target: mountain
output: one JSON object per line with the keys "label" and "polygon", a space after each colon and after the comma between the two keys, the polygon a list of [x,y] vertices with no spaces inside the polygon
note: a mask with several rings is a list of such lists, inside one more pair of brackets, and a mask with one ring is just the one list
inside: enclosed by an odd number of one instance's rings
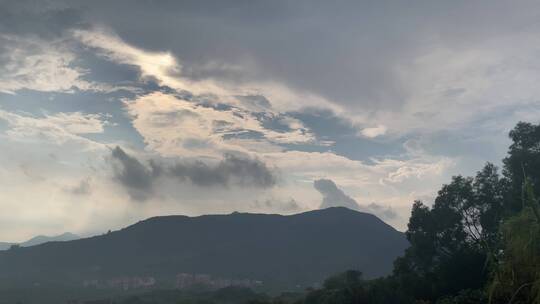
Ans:
{"label": "mountain", "polygon": [[65,233],[60,235],[54,236],[45,236],[41,235],[31,238],[31,239],[20,244],[20,246],[25,247],[33,246],[49,242],[61,241],[67,241],[76,240],[80,238],[79,236],[72,233],[67,232]]}
{"label": "mountain", "polygon": [[0,250],[5,250],[9,249],[12,245],[15,245],[15,243],[4,242],[0,242]]}
{"label": "mountain", "polygon": [[94,237],[64,242],[51,242],[31,247],[26,247],[0,252],[0,285],[35,284],[56,284],[81,286],[83,280],[104,280],[117,277],[136,276],[150,276],[171,284],[178,273],[207,274],[221,278],[261,280],[263,285],[275,287],[308,286],[321,281],[329,275],[349,269],[360,269],[368,278],[390,274],[394,259],[402,254],[408,244],[403,233],[397,231],[373,215],[339,207],[291,215],[235,213],[224,215],[207,215],[195,217],[181,216],[166,216],[150,218],[120,230]]}
{"label": "mountain", "polygon": [[22,247],[26,247],[33,246],[41,244],[48,242],[61,241],[68,241],[75,240],[80,238],[79,236],[72,233],[67,232],[61,235],[53,236],[48,236],[40,235],[32,238],[24,242],[18,244],[16,243],[0,242],[0,250],[5,250],[9,249],[13,245],[18,245]]}

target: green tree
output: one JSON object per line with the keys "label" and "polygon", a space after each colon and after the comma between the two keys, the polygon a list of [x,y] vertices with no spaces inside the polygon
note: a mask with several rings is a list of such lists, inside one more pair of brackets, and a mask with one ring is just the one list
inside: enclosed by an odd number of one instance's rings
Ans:
{"label": "green tree", "polygon": [[444,295],[452,295],[466,289],[475,290],[482,288],[487,279],[486,262],[496,249],[499,238],[499,225],[502,215],[504,192],[504,181],[500,179],[496,167],[489,163],[473,177],[453,176],[451,183],[444,185],[438,193],[432,208],[418,201],[414,203],[406,234],[411,246],[406,252],[405,256],[396,260],[394,273],[403,289],[412,292],[413,298],[433,301]]}
{"label": "green tree", "polygon": [[362,279],[362,275],[359,271],[349,270],[344,273],[333,276],[324,281],[323,289],[316,290],[308,293],[304,300],[304,304],[365,304],[369,303],[366,285]]}
{"label": "green tree", "polygon": [[492,303],[527,303],[540,304],[540,226],[539,203],[534,194],[534,190],[532,185],[527,178],[525,178],[522,192],[523,200],[523,207],[520,213],[506,220],[501,229],[503,237],[502,241],[503,245],[500,259],[493,266],[492,279],[489,288]]}
{"label": "green tree", "polygon": [[508,156],[503,160],[504,166],[503,174],[507,179],[510,187],[506,206],[509,213],[514,214],[520,211],[523,207],[521,197],[522,187],[524,183],[524,178],[523,171],[524,169],[535,193],[540,193],[540,124],[536,125],[524,122],[519,122],[513,130],[509,134],[513,144],[509,147]]}

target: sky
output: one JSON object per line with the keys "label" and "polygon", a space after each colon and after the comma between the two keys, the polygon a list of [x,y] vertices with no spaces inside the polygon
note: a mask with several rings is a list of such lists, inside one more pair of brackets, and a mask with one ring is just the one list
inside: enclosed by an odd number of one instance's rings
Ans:
{"label": "sky", "polygon": [[52,235],[70,231],[84,236],[118,229],[148,217],[169,214],[193,215],[238,212],[290,214],[334,206],[343,206],[371,213],[404,232],[414,199],[431,204],[439,188],[457,174],[472,175],[488,161],[500,165],[509,144],[508,133],[518,121],[539,122],[540,113],[540,6],[537,1],[192,1],[100,1],[0,0],[0,211],[0,241],[20,241],[39,234]]}

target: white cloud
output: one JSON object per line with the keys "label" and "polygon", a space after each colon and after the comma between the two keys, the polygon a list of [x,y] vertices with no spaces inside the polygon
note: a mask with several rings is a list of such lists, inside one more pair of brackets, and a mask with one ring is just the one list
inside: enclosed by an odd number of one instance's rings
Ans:
{"label": "white cloud", "polygon": [[27,114],[14,113],[0,110],[0,120],[7,122],[8,128],[5,132],[7,138],[14,141],[27,142],[39,142],[44,141],[60,145],[69,142],[75,142],[80,144],[84,144],[87,148],[98,148],[100,145],[93,141],[81,136],[81,134],[100,133],[104,131],[103,127],[107,123],[106,119],[102,115],[94,114],[84,114],[80,112],[63,113],[63,112],[51,115],[45,115],[42,117],[38,117]]}
{"label": "white cloud", "polygon": [[[201,156],[213,157],[228,151],[238,151],[248,153],[260,150],[254,143],[256,142],[267,147],[277,144],[290,143],[316,143],[314,135],[299,122],[291,120],[288,126],[293,130],[285,132],[278,132],[264,127],[259,119],[248,111],[235,107],[225,110],[219,110],[181,99],[172,95],[157,92],[139,97],[135,100],[125,103],[129,113],[133,118],[133,126],[144,138],[149,148],[164,155]],[[263,139],[257,140],[250,137],[243,139],[242,134],[249,135],[248,132],[255,132],[261,135]]]}
{"label": "white cloud", "polygon": [[105,132],[103,127],[108,123],[103,115],[93,114],[84,114],[80,112],[72,112],[68,113],[64,112],[60,112],[53,115],[46,115],[43,121],[50,124],[62,126],[65,130],[74,134],[80,134],[101,133]]}
{"label": "white cloud", "polygon": [[369,138],[373,138],[386,134],[387,130],[386,126],[382,125],[377,125],[379,126],[367,128],[363,128],[360,132],[360,134],[364,136]]}
{"label": "white cloud", "polygon": [[468,44],[449,47],[441,45],[427,46],[409,62],[395,67],[395,76],[406,90],[402,97],[401,105],[392,109],[382,109],[372,112],[360,119],[363,124],[378,124],[383,122],[388,129],[388,133],[403,135],[419,133],[431,133],[441,131],[463,130],[472,127],[480,128],[479,121],[489,121],[493,123],[484,126],[497,133],[502,127],[506,133],[519,119],[539,120],[540,116],[523,113],[512,113],[522,108],[529,108],[532,103],[537,103],[540,90],[537,84],[540,80],[540,61],[537,56],[540,51],[540,40],[536,32],[522,32],[507,36],[496,36],[489,39],[482,39]]}
{"label": "white cloud", "polygon": [[49,92],[71,92],[76,88],[82,90],[88,90],[94,85],[80,78],[86,74],[86,71],[74,66],[76,55],[67,48],[63,41],[45,41],[35,38],[22,38],[14,36],[0,35],[0,43],[3,49],[0,55],[0,60],[3,64],[0,67],[0,92],[10,93],[12,94],[21,89],[26,89]]}
{"label": "white cloud", "polygon": [[443,157],[443,158],[427,161],[424,159],[416,159],[405,161],[391,160],[377,161],[377,164],[382,167],[390,169],[386,176],[379,180],[382,183],[400,183],[408,179],[415,178],[419,180],[427,178],[430,176],[439,176],[443,174],[445,170],[455,164],[451,159]]}
{"label": "white cloud", "polygon": [[182,66],[174,56],[169,52],[156,52],[146,51],[132,46],[126,43],[119,37],[113,33],[104,29],[98,29],[93,31],[81,30],[77,30],[73,31],[74,37],[89,47],[97,49],[98,53],[110,60],[122,64],[133,65],[139,67],[143,79],[151,78],[157,80],[160,84],[165,85],[178,90],[188,90],[193,93],[197,94],[212,93],[224,94],[226,92],[222,88],[210,81],[192,81],[182,77]]}
{"label": "white cloud", "polygon": [[[5,199],[0,200],[0,208],[10,210],[9,215],[0,215],[3,240],[19,241],[37,234],[55,234],[67,231],[82,232],[98,222],[105,223],[112,216],[119,220],[125,213],[126,200],[117,194],[108,181],[106,168],[104,164],[104,156],[109,151],[105,145],[84,137],[84,134],[94,134],[103,132],[103,127],[107,122],[104,116],[77,112],[49,114],[35,116],[25,113],[14,113],[0,110],[0,123],[2,127],[0,134],[0,191]],[[79,181],[90,181],[92,176],[92,182],[75,184]],[[109,213],[102,213],[106,208]]]}

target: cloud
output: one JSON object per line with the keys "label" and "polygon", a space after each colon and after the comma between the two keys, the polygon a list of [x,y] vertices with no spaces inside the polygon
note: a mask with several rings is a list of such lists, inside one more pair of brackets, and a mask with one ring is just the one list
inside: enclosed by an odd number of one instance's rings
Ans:
{"label": "cloud", "polygon": [[446,157],[442,158],[429,160],[430,156],[425,156],[421,157],[417,157],[406,161],[388,159],[379,161],[375,161],[380,167],[394,168],[386,174],[386,176],[380,179],[381,184],[395,183],[402,183],[413,178],[418,179],[426,178],[428,176],[435,176],[440,175],[447,169],[454,165],[454,161],[451,159]]}
{"label": "cloud", "polygon": [[261,95],[246,95],[244,96],[240,95],[235,97],[237,97],[237,98],[243,106],[247,109],[258,112],[269,111],[272,107],[272,106],[270,102],[265,96]]}
{"label": "cloud", "polygon": [[365,128],[360,131],[360,134],[366,137],[371,138],[377,137],[382,135],[386,134],[387,130],[386,126],[382,125],[380,125],[378,126],[369,128]]}
{"label": "cloud", "polygon": [[48,1],[6,0],[0,2],[0,32],[20,36],[39,36],[46,40],[53,40],[59,38],[63,33],[67,29],[81,25],[81,11],[68,4],[57,1]]}
{"label": "cloud", "polygon": [[357,210],[373,214],[384,220],[395,220],[399,215],[390,207],[385,207],[375,203],[371,203],[367,205],[359,205],[356,200],[346,194],[340,189],[337,186],[332,180],[325,179],[314,180],[314,187],[322,194],[323,198],[320,208],[321,209],[332,207],[346,207],[350,209]]}
{"label": "cloud", "polygon": [[375,203],[371,203],[366,206],[363,209],[380,217],[380,218],[388,220],[392,220],[398,218],[399,216],[396,211],[391,208],[392,207],[386,207]]}
{"label": "cloud", "polygon": [[144,201],[153,193],[153,184],[155,176],[154,171],[144,165],[137,159],[127,154],[124,150],[117,146],[112,151],[111,155],[113,160],[115,160],[113,168],[115,179],[126,188],[132,199],[139,201]]}
{"label": "cloud", "polygon": [[10,140],[25,142],[33,142],[42,141],[53,142],[58,145],[70,142],[80,143],[89,148],[95,148],[103,146],[80,135],[95,133],[102,133],[107,122],[107,118],[99,114],[86,114],[79,112],[61,112],[53,114],[46,114],[40,117],[21,113],[21,114],[5,111],[0,109],[0,119],[8,123],[8,129],[5,133]]}
{"label": "cloud", "polygon": [[9,93],[14,94],[17,90],[26,89],[48,92],[72,92],[76,89],[83,90],[88,90],[94,88],[93,84],[83,79],[86,71],[75,66],[76,54],[66,47],[62,40],[44,41],[37,38],[25,38],[0,34],[0,92]]}
{"label": "cloud", "polygon": [[[95,27],[91,29],[76,29],[72,31],[72,36],[97,54],[115,63],[134,66],[138,68],[141,74],[141,80],[152,80],[159,84],[181,92],[204,96],[210,99],[217,97],[221,103],[233,105],[251,111],[270,111],[270,107],[280,111],[289,111],[309,107],[325,107],[342,112],[340,107],[317,95],[307,91],[291,89],[286,83],[273,80],[259,81],[247,81],[242,83],[230,82],[225,79],[211,77],[190,77],[189,73],[185,73],[184,65],[185,61],[180,60],[178,55],[171,52],[159,52],[151,51],[129,44],[110,29]],[[243,72],[245,69],[236,69]],[[204,68],[209,66],[205,63]]]}
{"label": "cloud", "polygon": [[198,186],[218,186],[227,187],[231,185],[248,187],[267,188],[276,185],[276,177],[272,171],[263,163],[256,159],[243,158],[229,154],[215,166],[210,166],[201,161],[197,161],[192,163],[178,163],[171,167],[167,170],[171,176],[183,181],[188,180]]}
{"label": "cloud", "polygon": [[[223,6],[234,6],[235,10],[226,14],[215,12],[207,2],[197,4],[173,3],[157,6],[146,3],[93,3],[89,5],[82,2],[38,3],[23,1],[23,5],[8,0],[2,8],[2,29],[10,33],[50,31],[63,32],[67,29],[81,42],[114,62],[140,67],[142,77],[156,78],[160,84],[196,92],[233,96],[249,88],[255,96],[257,92],[271,100],[273,105],[280,105],[280,95],[295,95],[279,107],[284,109],[321,103],[328,107],[335,106],[341,109],[340,115],[353,116],[360,126],[377,126],[384,123],[389,133],[407,133],[422,130],[463,127],[464,122],[473,122],[478,113],[492,110],[502,103],[530,102],[538,93],[535,84],[538,78],[536,55],[539,43],[536,33],[538,27],[530,3],[516,10],[503,1],[489,2],[495,9],[487,11],[481,8],[485,3],[436,4],[430,5],[413,4],[414,10],[403,9],[403,4],[395,4],[392,9],[384,4],[369,6],[362,2],[333,5],[318,2],[305,11],[303,0],[291,5],[255,3],[234,4],[224,1]],[[256,20],[248,13],[255,10],[261,12]],[[83,30],[81,24],[99,24],[103,28],[86,26]],[[461,16],[459,27],[451,16]],[[139,27],[141,18],[147,21],[143,29]],[[382,25],[379,20],[393,20]],[[312,43],[321,41],[315,50]],[[194,36],[206,38],[192,41]],[[291,33],[283,28],[297,29]],[[494,26],[493,20],[501,20]]]}
{"label": "cloud", "polygon": [[193,155],[214,157],[228,151],[237,151],[245,153],[253,152],[259,146],[252,144],[257,141],[268,146],[283,144],[317,143],[315,136],[297,120],[282,120],[287,124],[288,130],[278,131],[264,125],[264,121],[276,117],[271,113],[260,115],[245,109],[227,105],[222,108],[184,99],[173,95],[156,92],[151,94],[137,97],[134,101],[125,103],[129,113],[133,118],[133,126],[143,137],[149,148],[164,155],[176,155],[189,156]]}
{"label": "cloud", "polygon": [[279,210],[279,212],[291,213],[292,212],[297,212],[302,209],[299,204],[295,199],[291,198],[287,200],[283,200],[275,198],[265,198],[267,199],[255,200],[253,206],[254,208],[266,211],[271,210]]}
{"label": "cloud", "polygon": [[144,201],[154,194],[159,178],[167,179],[182,183],[188,182],[199,187],[221,187],[226,188],[230,187],[267,188],[273,187],[277,181],[275,173],[259,160],[228,154],[217,163],[209,164],[199,160],[191,161],[182,160],[173,163],[151,159],[148,164],[144,164],[136,158],[128,154],[118,146],[113,149],[111,154],[113,161],[113,174],[115,179],[126,188],[132,199],[139,201]]}
{"label": "cloud", "polygon": [[107,123],[107,119],[104,115],[96,114],[84,114],[80,112],[74,112],[68,113],[64,112],[60,112],[52,115],[48,115],[44,118],[44,122],[51,124],[57,125],[61,125],[66,131],[75,134],[81,134],[104,133],[104,127]]}
{"label": "cloud", "polygon": [[126,43],[114,33],[103,28],[100,29],[86,30],[77,29],[73,31],[73,36],[81,42],[89,47],[97,50],[99,54],[112,61],[117,63],[137,66],[140,70],[142,79],[149,79],[157,81],[159,84],[179,90],[187,90],[195,94],[211,93],[218,94],[227,93],[222,88],[211,81],[193,81],[182,76],[182,66],[174,56],[169,52],[152,52],[143,50],[132,46]]}
{"label": "cloud", "polygon": [[323,200],[320,206],[321,209],[332,207],[338,207],[336,206],[346,207],[351,209],[358,210],[359,206],[356,201],[347,195],[340,189],[337,186],[332,180],[326,179],[321,179],[314,181],[314,186],[323,196]]}
{"label": "cloud", "polygon": [[[159,80],[161,84],[196,92],[230,96],[243,95],[247,91],[264,96],[280,109],[317,105],[337,109],[339,114],[353,119],[364,131],[362,136],[373,137],[382,132],[381,123],[392,134],[408,135],[413,132],[449,128],[463,128],[474,122],[480,113],[495,111],[502,104],[531,102],[538,94],[537,51],[540,45],[537,35],[538,28],[531,3],[515,9],[503,1],[490,2],[492,10],[481,9],[486,3],[470,3],[425,5],[415,2],[411,11],[401,4],[367,6],[362,2],[334,4],[318,3],[305,10],[303,0],[291,5],[254,3],[234,4],[236,13],[221,14],[211,10],[206,2],[195,5],[180,3],[164,5],[167,9],[142,3],[129,5],[129,13],[119,16],[111,11],[125,9],[125,3],[121,1],[116,4],[93,4],[91,10],[82,10],[80,4],[64,5],[81,11],[81,19],[104,25],[111,30],[74,30],[78,39],[116,62],[139,66],[142,74]],[[141,17],[148,21],[144,28],[136,32]],[[255,21],[248,12],[255,10],[262,12]],[[461,16],[459,27],[451,16]],[[193,41],[194,34],[206,38]],[[393,20],[389,23],[379,24],[380,20]],[[291,34],[283,28],[296,29]],[[319,41],[317,48],[313,48],[313,41]],[[493,20],[501,20],[494,26]],[[222,5],[233,5],[226,1]]]}
{"label": "cloud", "polygon": [[[8,32],[2,32],[0,23],[0,93],[15,94],[24,89],[42,92],[69,93],[71,94],[82,91],[110,93],[123,90],[135,93],[141,93],[142,89],[132,86],[130,82],[122,81],[115,83],[108,83],[97,80],[90,80],[93,70],[88,69],[88,65],[84,66],[88,56],[83,53],[79,44],[73,36],[73,32],[67,32],[61,31],[44,35],[27,34],[19,35]],[[46,40],[44,36],[50,36]]]}
{"label": "cloud", "polygon": [[89,195],[91,192],[91,187],[90,178],[85,178],[80,181],[78,185],[71,187],[65,187],[65,191],[72,194],[81,196],[84,195]]}

